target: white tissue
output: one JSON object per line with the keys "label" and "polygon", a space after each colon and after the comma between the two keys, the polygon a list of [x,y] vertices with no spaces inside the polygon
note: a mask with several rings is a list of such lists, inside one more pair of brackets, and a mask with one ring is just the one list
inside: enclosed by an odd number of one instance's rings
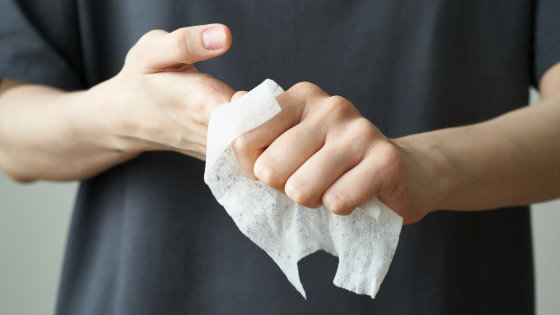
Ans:
{"label": "white tissue", "polygon": [[230,145],[235,138],[272,118],[282,110],[274,97],[284,91],[274,81],[267,79],[244,96],[232,102],[216,108],[213,112],[208,126],[206,164],[204,179],[219,203],[222,204],[240,230],[267,253],[277,264],[297,290],[305,297],[305,292],[299,278],[298,261],[304,257],[318,250],[322,250],[339,257],[339,264],[333,282],[336,286],[361,294],[366,294],[374,298],[388,269],[397,245],[402,224],[402,218],[375,198],[355,210],[350,216],[337,216],[325,208],[313,209],[300,206],[281,193],[259,182],[243,176]]}

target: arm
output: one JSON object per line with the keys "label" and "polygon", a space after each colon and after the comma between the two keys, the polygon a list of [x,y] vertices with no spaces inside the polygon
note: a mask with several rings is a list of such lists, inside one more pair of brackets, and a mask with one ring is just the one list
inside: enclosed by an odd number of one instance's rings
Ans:
{"label": "arm", "polygon": [[100,97],[91,91],[84,91],[69,93],[50,87],[3,80],[0,89],[0,165],[5,172],[14,179],[23,182],[39,179],[66,180],[83,179],[134,156],[133,152],[125,152],[111,147],[109,130],[103,126],[102,119],[106,113],[99,107],[104,103]]}
{"label": "arm", "polygon": [[398,144],[413,151],[421,151],[423,155],[437,157],[437,175],[441,180],[441,199],[431,208],[436,209],[469,210],[487,209],[512,205],[522,205],[560,197],[560,63],[547,71],[540,82],[542,99],[539,103],[510,112],[491,120],[474,125],[440,130],[406,137],[396,140]]}
{"label": "arm", "polygon": [[[122,70],[114,77],[88,90],[69,93],[50,87],[4,80],[0,84],[0,166],[9,176],[19,181],[29,181],[38,179],[59,180],[73,180],[87,178],[148,150],[174,150],[203,160],[205,149],[205,133],[209,114],[214,107],[230,100],[233,91],[225,84],[205,74],[201,74],[191,65],[195,62],[215,57],[227,51],[232,40],[229,31],[224,25],[207,25],[184,28],[170,33],[162,31],[153,31],[143,36],[129,52]],[[214,31],[215,38],[208,35],[207,30]]]}
{"label": "arm", "polygon": [[309,207],[324,205],[336,214],[349,214],[355,207],[376,196],[403,217],[406,224],[416,222],[430,212],[441,209],[456,210],[478,210],[531,203],[560,197],[560,66],[556,65],[541,80],[541,90],[545,99],[537,104],[513,111],[491,120],[477,124],[428,132],[391,140],[387,138],[374,126],[357,112],[351,103],[339,96],[330,96],[312,83],[297,84],[277,98],[283,110],[278,116],[237,139],[234,143],[234,150],[244,172],[285,193],[296,202]]}

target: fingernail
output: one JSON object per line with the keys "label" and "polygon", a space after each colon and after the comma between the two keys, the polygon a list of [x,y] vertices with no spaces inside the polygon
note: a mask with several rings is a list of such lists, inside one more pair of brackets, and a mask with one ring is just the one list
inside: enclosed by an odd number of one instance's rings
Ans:
{"label": "fingernail", "polygon": [[217,27],[213,27],[203,32],[202,37],[203,44],[206,49],[215,50],[221,49],[225,46],[226,38],[226,34],[221,28]]}

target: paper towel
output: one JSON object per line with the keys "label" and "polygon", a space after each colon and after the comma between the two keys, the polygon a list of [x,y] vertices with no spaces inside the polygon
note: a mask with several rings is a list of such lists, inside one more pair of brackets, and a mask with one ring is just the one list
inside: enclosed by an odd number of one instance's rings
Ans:
{"label": "paper towel", "polygon": [[267,79],[244,96],[232,102],[216,108],[213,112],[208,127],[206,161],[204,179],[219,203],[223,206],[241,231],[268,254],[277,264],[297,290],[305,297],[305,291],[300,281],[297,263],[302,258],[318,250],[322,250],[339,257],[339,264],[333,282],[336,286],[361,294],[366,294],[374,298],[388,269],[397,245],[402,224],[402,218],[375,198],[355,210],[350,216],[337,216],[324,207],[316,209],[307,208],[297,204],[282,193],[267,186],[262,183],[243,176],[230,145],[235,138],[272,118],[282,110],[274,97],[284,91],[274,81]]}

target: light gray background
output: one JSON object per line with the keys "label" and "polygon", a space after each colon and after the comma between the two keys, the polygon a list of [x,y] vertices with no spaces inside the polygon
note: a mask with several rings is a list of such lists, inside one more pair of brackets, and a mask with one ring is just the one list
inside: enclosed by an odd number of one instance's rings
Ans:
{"label": "light gray background", "polygon": [[[61,266],[66,235],[73,201],[77,186],[75,183],[60,184],[40,182],[29,185],[20,185],[13,182],[0,172],[0,314],[19,314],[36,315],[53,314],[56,292]],[[557,227],[560,223],[560,200],[536,205],[532,210],[536,275],[537,299],[537,315],[557,314],[560,307],[560,251],[560,233]]]}

